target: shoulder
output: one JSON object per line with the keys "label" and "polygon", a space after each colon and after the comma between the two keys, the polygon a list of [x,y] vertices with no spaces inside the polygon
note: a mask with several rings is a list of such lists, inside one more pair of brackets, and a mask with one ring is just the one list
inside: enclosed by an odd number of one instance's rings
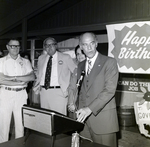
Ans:
{"label": "shoulder", "polygon": [[0,58],[0,62],[4,62],[7,58],[7,54],[6,56]]}
{"label": "shoulder", "polygon": [[63,53],[59,52],[58,53],[58,58],[61,58],[65,60],[72,60],[71,56],[68,54]]}
{"label": "shoulder", "polygon": [[38,58],[38,60],[42,59],[47,57],[47,54],[41,54]]}
{"label": "shoulder", "polygon": [[105,62],[108,63],[106,62],[112,63],[117,63],[116,59],[105,55],[102,55],[100,52],[98,56],[100,59],[107,61]]}

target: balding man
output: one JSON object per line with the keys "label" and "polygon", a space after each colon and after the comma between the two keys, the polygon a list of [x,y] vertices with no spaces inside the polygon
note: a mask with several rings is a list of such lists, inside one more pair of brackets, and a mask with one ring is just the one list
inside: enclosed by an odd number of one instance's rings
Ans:
{"label": "balding man", "polygon": [[77,113],[77,120],[81,122],[85,122],[85,126],[83,131],[81,133],[83,136],[91,139],[95,142],[101,144],[113,147],[116,147],[117,145],[116,133],[119,129],[118,124],[118,120],[116,110],[116,104],[114,96],[116,89],[118,78],[118,70],[116,60],[113,58],[100,54],[96,49],[98,45],[98,42],[95,34],[88,32],[81,35],[79,40],[79,44],[85,54],[87,58],[83,62],[79,63],[77,71],[77,80],[79,79],[83,70],[84,70],[86,74],[85,75],[82,83],[81,88],[79,95],[79,105]]}
{"label": "balding man", "polygon": [[43,43],[43,47],[46,52],[46,54],[44,54],[39,58],[38,65],[37,79],[36,82],[34,86],[34,91],[36,92],[39,88],[40,92],[40,102],[41,108],[49,109],[60,113],[66,115],[67,113],[68,92],[67,87],[68,89],[71,74],[74,70],[76,67],[76,66],[70,55],[64,54],[57,51],[57,43],[55,39],[50,37],[49,37],[45,39]]}

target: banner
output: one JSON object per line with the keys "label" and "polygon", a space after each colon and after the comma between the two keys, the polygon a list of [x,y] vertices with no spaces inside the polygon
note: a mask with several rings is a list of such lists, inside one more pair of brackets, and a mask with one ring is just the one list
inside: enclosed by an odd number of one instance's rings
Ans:
{"label": "banner", "polygon": [[150,72],[150,25],[150,21],[144,21],[140,22],[135,22],[118,24],[108,25],[106,26],[107,30],[109,47],[108,50],[108,56],[114,57],[117,60],[119,72],[124,73],[136,73],[149,74]]}
{"label": "banner", "polygon": [[134,107],[136,122],[138,125],[140,133],[144,135],[145,136],[150,138],[150,102],[146,101],[144,103],[140,104],[140,102],[136,102],[134,103]]}
{"label": "banner", "polygon": [[142,92],[142,94],[144,90],[145,93],[148,92],[148,87],[150,83],[150,79],[133,78],[126,78],[124,77],[118,80],[117,88],[117,91],[121,91],[136,92]]}

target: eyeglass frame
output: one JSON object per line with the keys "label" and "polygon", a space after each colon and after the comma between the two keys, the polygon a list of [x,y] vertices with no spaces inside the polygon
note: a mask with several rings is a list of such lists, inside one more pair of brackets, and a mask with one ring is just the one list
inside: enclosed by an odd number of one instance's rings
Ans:
{"label": "eyeglass frame", "polygon": [[19,45],[9,45],[8,43],[8,46],[12,49],[17,49],[15,48],[20,49],[21,46]]}
{"label": "eyeglass frame", "polygon": [[56,43],[52,43],[50,44],[44,44],[44,47],[47,48],[51,48],[52,46],[56,46],[58,44]]}

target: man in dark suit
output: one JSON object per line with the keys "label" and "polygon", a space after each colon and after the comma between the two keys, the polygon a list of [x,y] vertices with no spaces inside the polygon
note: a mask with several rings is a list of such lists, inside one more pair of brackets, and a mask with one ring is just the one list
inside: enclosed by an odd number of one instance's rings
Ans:
{"label": "man in dark suit", "polygon": [[116,89],[118,78],[118,72],[117,63],[115,59],[107,56],[105,56],[99,53],[96,49],[98,45],[98,42],[95,34],[87,32],[81,35],[79,40],[79,44],[82,49],[87,57],[83,62],[79,63],[77,71],[77,79],[79,79],[83,70],[84,70],[86,74],[85,74],[84,78],[79,95],[79,105],[77,113],[77,121],[84,122],[85,122],[85,126],[83,132],[82,130],[81,135],[91,139],[95,142],[101,144],[113,147],[116,147],[117,145],[116,133],[119,129],[118,124],[118,120],[116,110],[116,104],[114,96]]}

